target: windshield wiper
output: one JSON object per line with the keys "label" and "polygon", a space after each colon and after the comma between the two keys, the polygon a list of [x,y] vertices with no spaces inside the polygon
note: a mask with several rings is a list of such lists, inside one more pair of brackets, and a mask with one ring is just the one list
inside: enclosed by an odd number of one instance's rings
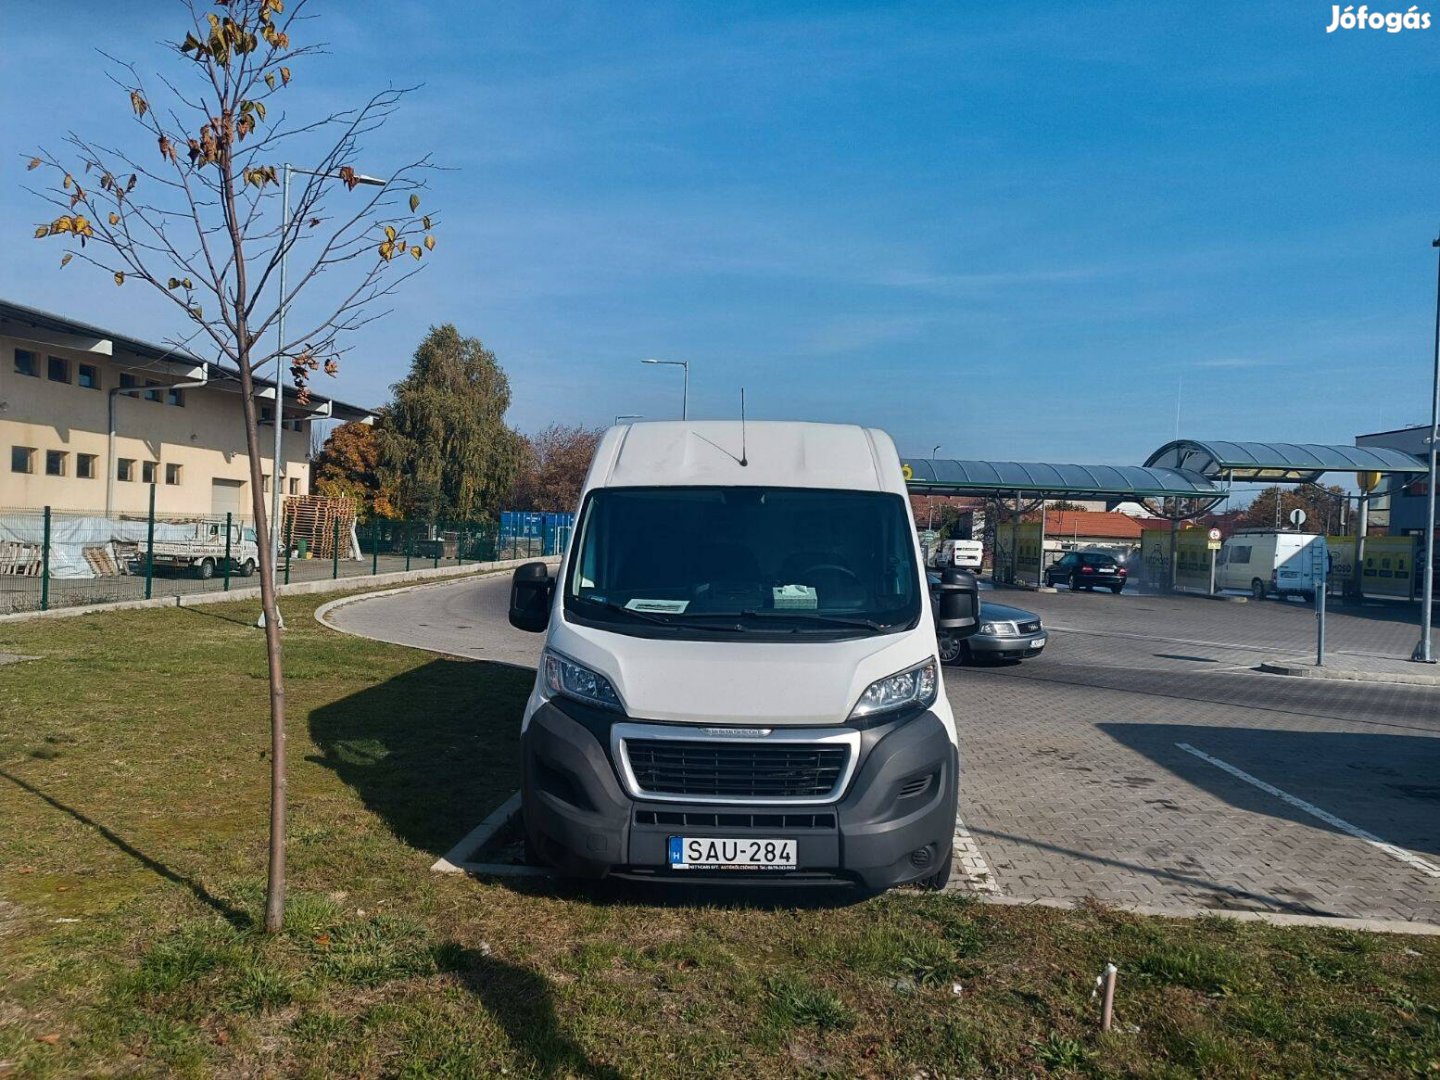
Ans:
{"label": "windshield wiper", "polygon": [[797,618],[820,624],[868,629],[878,633],[886,630],[889,624],[883,624],[875,620],[861,617],[849,617],[821,614],[813,611],[797,610],[761,610],[751,609],[740,612],[740,616],[767,619],[793,619]]}

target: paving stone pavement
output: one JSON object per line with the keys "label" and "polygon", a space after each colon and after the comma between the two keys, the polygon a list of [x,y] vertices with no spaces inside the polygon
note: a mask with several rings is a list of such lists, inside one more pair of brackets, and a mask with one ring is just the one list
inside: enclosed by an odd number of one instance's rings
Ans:
{"label": "paving stone pavement", "polygon": [[[947,689],[959,723],[962,747],[962,817],[1001,894],[1010,898],[1075,900],[1090,896],[1109,903],[1178,909],[1229,908],[1440,922],[1440,687],[1328,682],[1254,673],[1261,655],[1314,634],[1313,612],[1297,604],[1220,604],[1198,598],[1132,597],[1063,593],[1005,597],[1041,613],[1053,636],[1043,656],[1009,667],[968,667],[947,671]],[[1332,616],[1328,632],[1335,646],[1366,656],[1413,645],[1414,624],[1403,622],[1404,612],[1384,608]]]}

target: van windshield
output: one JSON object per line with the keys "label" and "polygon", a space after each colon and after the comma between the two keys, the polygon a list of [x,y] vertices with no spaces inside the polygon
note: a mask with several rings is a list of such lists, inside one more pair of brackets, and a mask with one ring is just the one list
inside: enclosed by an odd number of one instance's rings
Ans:
{"label": "van windshield", "polygon": [[913,534],[902,497],[884,493],[786,488],[606,488],[592,492],[584,505],[566,582],[565,605],[567,617],[622,632],[652,635],[733,633],[850,635],[897,632],[914,626],[920,615],[921,597]]}

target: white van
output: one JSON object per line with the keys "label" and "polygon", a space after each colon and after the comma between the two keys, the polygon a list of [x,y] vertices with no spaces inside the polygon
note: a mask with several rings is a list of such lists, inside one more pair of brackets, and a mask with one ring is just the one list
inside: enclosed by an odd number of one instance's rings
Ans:
{"label": "white van", "polygon": [[600,442],[585,483],[574,536],[554,579],[542,562],[519,567],[512,586],[510,622],[548,637],[522,726],[524,824],[530,857],[571,875],[669,881],[851,882],[872,890],[912,882],[941,887],[950,874],[959,764],[955,727],[937,656],[937,624],[964,637],[978,629],[978,593],[972,574],[945,570],[934,616],[898,454],[881,430],[805,423],[681,422],[611,427]]}
{"label": "white van", "polygon": [[1317,542],[1324,543],[1324,537],[1316,534],[1267,530],[1241,531],[1226,539],[1216,559],[1216,588],[1249,591],[1254,598],[1300,596],[1312,603],[1315,599],[1317,587],[1323,588],[1323,581],[1317,581],[1311,546]]}
{"label": "white van", "polygon": [[937,567],[957,567],[979,573],[983,559],[983,545],[981,541],[964,539],[948,539],[940,541],[934,554],[933,565]]}

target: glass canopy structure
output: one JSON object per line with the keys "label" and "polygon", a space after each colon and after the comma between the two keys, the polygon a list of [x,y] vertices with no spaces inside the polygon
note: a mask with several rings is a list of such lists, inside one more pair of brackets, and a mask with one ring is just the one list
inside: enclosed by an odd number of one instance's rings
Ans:
{"label": "glass canopy structure", "polygon": [[1417,473],[1427,471],[1427,466],[1407,453],[1389,448],[1318,444],[1177,440],[1161,447],[1147,458],[1146,466],[1192,471],[1210,479],[1244,482],[1297,483],[1313,482],[1327,472]]}

